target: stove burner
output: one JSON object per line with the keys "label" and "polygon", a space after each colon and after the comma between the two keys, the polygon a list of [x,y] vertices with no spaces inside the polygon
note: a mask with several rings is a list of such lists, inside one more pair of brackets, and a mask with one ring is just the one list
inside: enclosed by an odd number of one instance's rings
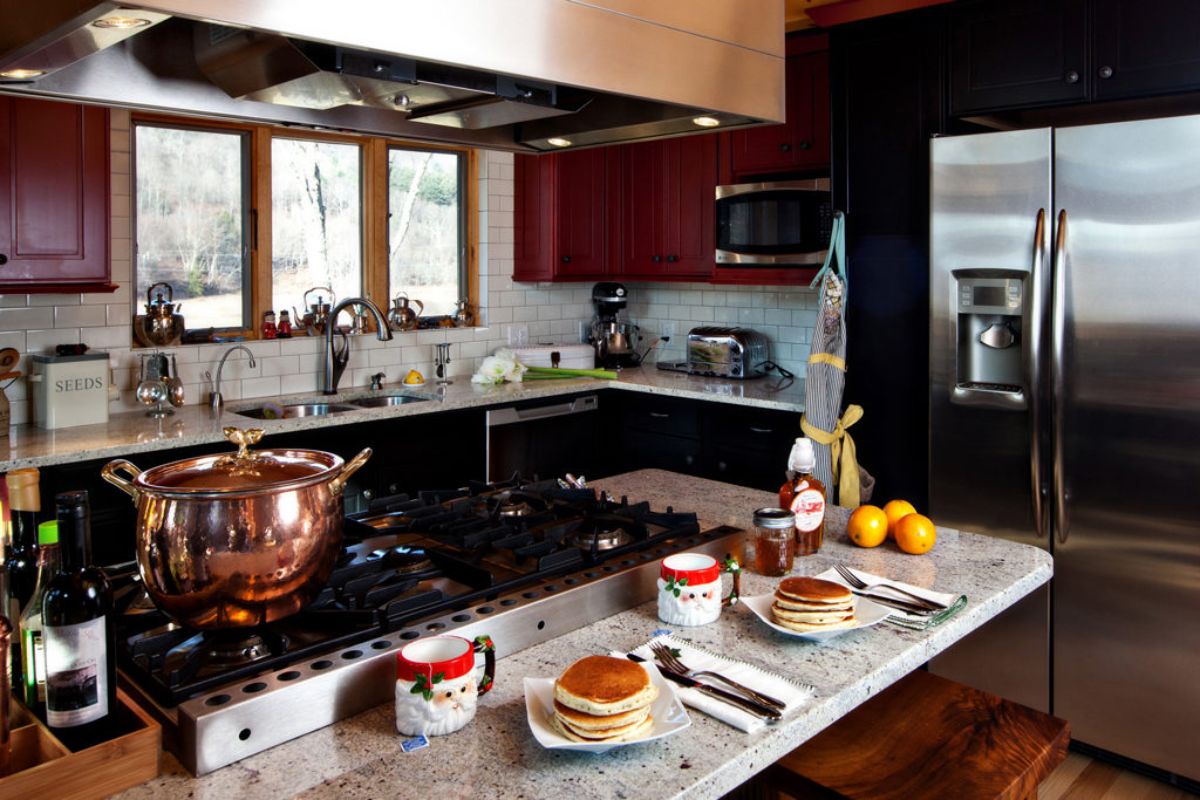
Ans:
{"label": "stove burner", "polygon": [[388,565],[398,574],[406,575],[426,571],[433,568],[433,564],[426,552],[423,548],[414,548],[403,546],[397,546],[387,550],[374,550],[371,555],[379,553],[381,557],[385,556],[389,558]]}
{"label": "stove burner", "polygon": [[205,638],[206,650],[201,657],[213,666],[239,666],[258,661],[271,656],[274,654],[261,635],[257,633],[242,634],[239,630],[230,632],[208,633]]}
{"label": "stove burner", "polygon": [[591,532],[581,530],[571,535],[571,542],[577,547],[586,551],[607,551],[626,545],[633,541],[633,537],[621,527],[608,529],[602,529]]}
{"label": "stove burner", "polygon": [[533,507],[528,503],[523,501],[517,502],[509,501],[501,504],[498,508],[499,517],[521,517],[528,516],[534,513]]}

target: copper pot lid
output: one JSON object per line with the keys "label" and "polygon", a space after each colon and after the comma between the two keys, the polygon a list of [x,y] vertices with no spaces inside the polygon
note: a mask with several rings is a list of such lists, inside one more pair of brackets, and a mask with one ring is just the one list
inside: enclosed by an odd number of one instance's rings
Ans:
{"label": "copper pot lid", "polygon": [[139,489],[159,494],[212,495],[257,493],[291,489],[333,478],[341,472],[344,462],[340,456],[323,451],[292,449],[250,451],[249,447],[262,439],[262,429],[243,430],[228,426],[224,431],[227,439],[240,447],[236,453],[204,456],[181,460],[148,469],[136,476],[132,482]]}

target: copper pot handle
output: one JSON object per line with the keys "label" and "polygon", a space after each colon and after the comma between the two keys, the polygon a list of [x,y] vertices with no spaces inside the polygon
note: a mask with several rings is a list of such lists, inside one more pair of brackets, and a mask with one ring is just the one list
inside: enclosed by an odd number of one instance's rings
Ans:
{"label": "copper pot handle", "polygon": [[365,465],[373,453],[372,448],[368,447],[363,450],[345,465],[341,473],[330,481],[329,486],[330,491],[333,496],[338,496],[344,491],[346,483],[353,474]]}
{"label": "copper pot handle", "polygon": [[129,495],[136,505],[139,499],[140,491],[135,488],[130,480],[120,477],[117,473],[121,471],[126,473],[132,478],[138,477],[142,471],[126,459],[118,459],[108,463],[101,468],[101,475],[104,480]]}

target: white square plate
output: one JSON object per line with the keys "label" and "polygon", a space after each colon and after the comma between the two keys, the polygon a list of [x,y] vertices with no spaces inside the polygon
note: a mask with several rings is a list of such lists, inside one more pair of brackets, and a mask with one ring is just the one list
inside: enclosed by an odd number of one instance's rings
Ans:
{"label": "white square plate", "polygon": [[675,734],[689,726],[691,721],[686,709],[675,693],[674,686],[664,678],[653,664],[645,662],[640,665],[649,673],[652,682],[660,691],[650,707],[654,725],[645,737],[628,742],[610,743],[606,742],[588,743],[570,741],[559,734],[551,727],[549,720],[554,715],[554,692],[555,678],[524,678],[524,687],[528,724],[536,740],[545,748],[572,751],[602,753],[617,747],[643,743]]}
{"label": "white square plate", "polygon": [[774,621],[771,610],[774,599],[774,594],[739,598],[739,603],[747,607],[766,624],[775,630],[786,635],[816,641],[824,641],[849,632],[874,625],[888,617],[892,612],[888,608],[859,596],[855,608],[856,625],[827,631],[800,632],[789,629],[779,625]]}

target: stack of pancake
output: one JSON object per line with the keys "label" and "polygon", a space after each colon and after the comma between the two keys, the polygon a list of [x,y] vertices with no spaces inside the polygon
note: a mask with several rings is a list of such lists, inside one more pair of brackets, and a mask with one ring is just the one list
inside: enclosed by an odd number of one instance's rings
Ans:
{"label": "stack of pancake", "polygon": [[646,670],[630,660],[605,656],[587,656],[575,662],[555,682],[555,712],[550,722],[559,734],[574,742],[608,743],[625,742],[641,738],[651,731],[654,723],[649,708],[659,693]]}
{"label": "stack of pancake", "polygon": [[856,624],[854,613],[855,597],[848,588],[835,582],[809,577],[789,577],[780,582],[772,606],[772,614],[776,623],[781,626],[799,632],[815,632],[850,627]]}

